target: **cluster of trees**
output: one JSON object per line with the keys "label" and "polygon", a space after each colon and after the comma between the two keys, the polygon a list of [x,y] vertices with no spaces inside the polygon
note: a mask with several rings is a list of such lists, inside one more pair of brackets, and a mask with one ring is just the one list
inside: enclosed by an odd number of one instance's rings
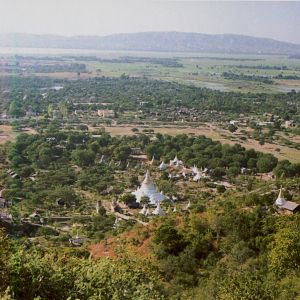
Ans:
{"label": "cluster of trees", "polygon": [[[7,187],[3,193],[6,199],[11,199],[16,204],[21,203],[24,211],[31,212],[37,207],[56,211],[65,210],[57,205],[57,199],[61,199],[67,211],[72,207],[81,212],[86,210],[86,202],[78,191],[89,191],[97,195],[120,195],[127,188],[135,183],[125,179],[123,183],[114,179],[115,169],[124,170],[128,163],[131,152],[131,147],[139,147],[144,148],[150,141],[150,137],[143,135],[128,137],[112,137],[104,132],[100,132],[96,137],[86,132],[62,132],[50,127],[44,134],[30,135],[22,133],[16,138],[15,142],[7,145],[5,155],[9,161],[6,168],[12,168],[22,179],[13,178],[8,174],[2,174],[3,184]],[[100,163],[102,157],[104,157],[104,162]],[[93,203],[93,212],[95,203]]]}
{"label": "cluster of trees", "polygon": [[173,137],[169,136],[165,136],[158,134],[156,140],[148,144],[145,149],[147,155],[150,159],[153,155],[158,159],[168,161],[176,155],[188,165],[191,166],[195,164],[199,167],[206,167],[213,170],[213,175],[217,177],[221,176],[227,173],[234,177],[240,173],[240,168],[244,167],[260,172],[267,172],[272,171],[277,164],[277,158],[270,154],[259,153],[252,149],[248,150],[238,144],[233,146],[227,145],[223,145],[204,136],[192,137],[185,135],[180,135]]}
{"label": "cluster of trees", "polygon": [[280,74],[274,77],[274,78],[278,79],[293,80],[299,80],[300,78],[300,76],[298,75],[286,75]]}
{"label": "cluster of trees", "polygon": [[[38,73],[45,73],[64,72],[78,72],[82,73],[83,72],[87,72],[86,65],[82,63],[71,63],[69,64],[42,64],[26,65],[25,67],[26,71],[28,71]],[[24,68],[24,66],[21,67]]]}
{"label": "cluster of trees", "polygon": [[164,288],[160,280],[159,274],[151,263],[142,259],[128,255],[112,260],[104,258],[96,261],[91,260],[87,251],[83,249],[74,250],[62,249],[57,249],[49,250],[38,248],[28,245],[26,249],[21,245],[8,240],[2,230],[0,230],[0,243],[1,247],[0,254],[0,272],[1,276],[0,291],[0,295],[1,299],[86,299],[165,299],[165,295]]}
{"label": "cluster of trees", "polygon": [[249,69],[266,70],[286,70],[290,69],[288,67],[284,65],[280,66],[276,65],[232,65],[231,67],[242,69]]}
{"label": "cluster of trees", "polygon": [[153,243],[153,251],[159,262],[159,267],[164,277],[171,285],[173,294],[184,299],[229,299],[296,299],[299,295],[300,273],[300,236],[299,232],[300,220],[299,215],[291,216],[277,217],[264,210],[258,203],[270,203],[267,197],[256,197],[256,208],[248,211],[241,211],[241,203],[237,206],[232,199],[227,198],[218,208],[209,209],[202,217],[193,214],[183,217],[180,221],[173,218],[166,218],[154,232]]}
{"label": "cluster of trees", "polygon": [[262,83],[267,84],[273,84],[273,80],[271,78],[264,76],[250,75],[231,73],[233,72],[223,72],[222,76],[226,79],[233,80],[240,80],[253,81]]}
{"label": "cluster of trees", "polygon": [[[67,207],[74,205],[78,207],[83,205],[81,197],[76,194],[75,189],[87,190],[100,195],[114,194],[119,195],[128,187],[136,185],[137,178],[134,182],[116,182],[113,175],[116,169],[125,169],[128,163],[137,163],[130,160],[131,148],[139,147],[144,150],[150,159],[154,156],[156,160],[163,160],[167,162],[177,156],[188,166],[198,165],[196,166],[209,168],[213,178],[219,179],[226,175],[233,180],[241,173],[241,168],[247,168],[254,172],[270,172],[277,166],[278,160],[272,155],[257,152],[253,149],[247,150],[238,144],[233,146],[221,144],[203,136],[191,137],[184,135],[172,136],[157,134],[155,140],[151,140],[148,136],[142,134],[137,136],[113,137],[102,131],[96,137],[86,132],[61,132],[51,130],[43,134],[34,135],[20,134],[14,143],[7,148],[7,156],[10,162],[9,166],[23,179],[19,180],[6,175],[6,183],[5,196],[9,199],[26,199],[26,204],[29,208],[39,205],[55,210],[56,204],[55,200],[61,198]],[[275,170],[280,176],[284,171],[285,177],[298,175],[298,165],[280,164]],[[100,163],[100,158],[104,156],[104,163]]]}
{"label": "cluster of trees", "polygon": [[294,164],[287,160],[281,160],[283,161],[279,161],[275,169],[274,170],[275,175],[279,178],[289,178],[300,177],[300,163],[294,163]]}
{"label": "cluster of trees", "polygon": [[[147,103],[147,109],[159,111],[167,107],[174,110],[178,107],[192,108],[196,108],[200,111],[216,111],[225,114],[259,114],[268,112],[295,120],[300,120],[296,110],[300,100],[300,93],[292,92],[284,94],[246,94],[234,92],[224,92],[218,91],[175,83],[153,80],[149,80],[144,78],[130,78],[126,76],[122,76],[119,78],[111,78],[101,77],[84,80],[73,81],[44,78],[32,78],[28,77],[24,78],[17,76],[13,80],[6,78],[3,79],[3,88],[10,89],[9,93],[5,95],[8,106],[13,99],[18,107],[24,112],[30,107],[38,113],[46,114],[49,103],[56,107],[63,100],[68,103],[70,109],[76,109],[72,106],[72,102],[79,103],[84,99],[94,99],[91,101],[100,102],[111,103],[111,108],[117,112],[122,112],[126,110],[136,111],[142,101]],[[41,92],[40,88],[49,87],[56,85],[64,86],[64,88],[59,90],[47,90],[47,97],[41,97]],[[24,91],[26,91],[27,98],[23,100],[24,95]],[[13,86],[10,82],[14,82]]]}

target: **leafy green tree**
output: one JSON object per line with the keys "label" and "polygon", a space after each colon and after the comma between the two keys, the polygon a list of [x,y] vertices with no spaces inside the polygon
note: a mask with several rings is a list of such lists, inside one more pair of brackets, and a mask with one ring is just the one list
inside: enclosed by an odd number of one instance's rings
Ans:
{"label": "leafy green tree", "polygon": [[52,118],[53,116],[53,112],[54,108],[53,110],[53,104],[49,104],[48,107],[47,112],[49,117]]}
{"label": "leafy green tree", "polygon": [[154,235],[153,242],[157,245],[161,247],[162,253],[161,250],[159,256],[172,255],[177,255],[185,248],[187,244],[182,234],[179,233],[175,228],[168,224],[164,224],[159,227],[156,230]]}
{"label": "leafy green tree", "polygon": [[127,205],[131,203],[136,202],[136,198],[135,195],[134,195],[130,193],[127,193],[121,196],[121,201]]}
{"label": "leafy green tree", "polygon": [[65,102],[61,101],[60,103],[59,101],[59,108],[60,112],[64,118],[67,118],[68,116],[68,110],[67,106]]}
{"label": "leafy green tree", "polygon": [[232,124],[231,123],[228,127],[228,130],[232,133],[236,131],[238,129],[237,126],[236,126]]}
{"label": "leafy green tree", "polygon": [[147,196],[142,196],[140,202],[140,203],[144,205],[144,204],[147,205],[150,203],[150,198]]}
{"label": "leafy green tree", "polygon": [[9,116],[10,115],[13,117],[19,118],[20,117],[23,115],[22,107],[18,101],[14,100],[10,103],[10,104],[8,112],[9,112]]}
{"label": "leafy green tree", "polygon": [[0,279],[1,277],[0,284],[0,294],[5,291],[8,286],[9,282],[9,261],[11,252],[10,251],[10,244],[8,239],[3,229],[1,227],[0,230]]}
{"label": "leafy green tree", "polygon": [[217,189],[218,193],[224,193],[226,190],[225,186],[223,185],[217,185]]}
{"label": "leafy green tree", "polygon": [[114,157],[115,155],[116,160],[125,161],[126,161],[131,153],[131,148],[128,146],[122,145],[120,146],[115,148],[114,153]]}
{"label": "leafy green tree", "polygon": [[291,226],[283,228],[281,228],[275,235],[274,241],[271,245],[271,249],[269,253],[269,259],[270,261],[269,266],[271,271],[275,273],[275,275],[280,276],[286,275],[288,271],[294,269],[299,268],[300,264],[300,234],[298,229]]}
{"label": "leafy green tree", "polygon": [[134,187],[139,185],[139,183],[138,176],[131,176],[129,180],[130,186],[130,187]]}
{"label": "leafy green tree", "polygon": [[273,170],[277,164],[278,161],[279,160],[272,155],[270,154],[261,154],[257,162],[257,167],[259,172],[269,172]]}
{"label": "leafy green tree", "polygon": [[90,166],[94,163],[95,159],[95,154],[93,151],[89,150],[81,150],[77,149],[79,150],[74,150],[71,155],[74,162],[80,166]]}

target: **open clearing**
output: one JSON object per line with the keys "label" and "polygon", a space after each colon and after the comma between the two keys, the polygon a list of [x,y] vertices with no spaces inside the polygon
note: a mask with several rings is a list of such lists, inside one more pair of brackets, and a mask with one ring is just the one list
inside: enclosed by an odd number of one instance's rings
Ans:
{"label": "open clearing", "polygon": [[23,130],[19,132],[16,132],[14,131],[12,126],[6,125],[0,125],[0,144],[4,144],[9,141],[12,141],[21,133],[36,134],[36,132],[34,129],[30,128],[23,128]]}
{"label": "open clearing", "polygon": [[16,134],[13,131],[13,130],[12,126],[4,125],[0,125],[0,144],[4,144],[8,141],[12,141],[15,137]]}

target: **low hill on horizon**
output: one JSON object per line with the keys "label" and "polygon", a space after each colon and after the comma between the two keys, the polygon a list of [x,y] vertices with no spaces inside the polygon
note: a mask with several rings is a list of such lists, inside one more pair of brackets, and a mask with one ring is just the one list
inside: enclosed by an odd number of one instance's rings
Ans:
{"label": "low hill on horizon", "polygon": [[18,33],[0,34],[0,47],[46,48],[83,49],[107,50],[142,51],[165,52],[190,52],[213,53],[236,54],[262,54],[285,55],[300,55],[300,45],[276,40],[268,38],[260,38],[248,36],[232,34],[218,34],[214,35],[198,33],[174,32],[141,32],[139,33],[131,33],[113,34],[105,36],[76,36],[68,37],[56,35],[43,35]]}

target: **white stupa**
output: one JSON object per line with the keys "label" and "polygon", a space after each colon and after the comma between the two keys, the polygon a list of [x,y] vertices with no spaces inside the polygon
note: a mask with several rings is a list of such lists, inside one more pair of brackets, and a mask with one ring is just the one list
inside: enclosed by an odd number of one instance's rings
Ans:
{"label": "white stupa", "polygon": [[150,210],[149,209],[148,207],[145,213],[145,216],[150,216],[151,214]]}
{"label": "white stupa", "polygon": [[150,165],[153,165],[155,161],[155,157],[153,155],[152,158],[150,162]]}
{"label": "white stupa", "polygon": [[100,164],[106,163],[105,162],[104,155],[102,155],[100,160],[99,163]]}
{"label": "white stupa", "polygon": [[275,202],[276,205],[280,207],[282,207],[286,202],[286,201],[283,195],[282,191],[282,187],[281,186],[279,193],[279,194]]}
{"label": "white stupa", "polygon": [[166,212],[168,215],[170,213],[171,207],[169,206]]}
{"label": "white stupa", "polygon": [[145,196],[149,197],[151,205],[152,204],[156,204],[167,198],[163,194],[158,192],[151,179],[149,170],[147,170],[144,181],[142,183],[141,187],[140,187],[135,191],[131,194],[134,194],[136,197],[138,203],[139,203],[142,197]]}
{"label": "white stupa", "polygon": [[113,228],[116,228],[120,225],[118,217],[117,216],[113,225]]}
{"label": "white stupa", "polygon": [[192,171],[184,166],[183,165],[183,169],[181,171],[182,176],[185,178],[191,174],[192,174]]}
{"label": "white stupa", "polygon": [[203,177],[201,172],[197,172],[195,176],[193,177],[193,181],[197,182],[198,181]]}
{"label": "white stupa", "polygon": [[166,170],[167,166],[163,161],[162,161],[160,165],[159,166],[159,170],[162,171]]}
{"label": "white stupa", "polygon": [[158,201],[156,209],[151,213],[154,215],[161,215],[159,216],[164,215],[165,215],[165,213],[162,209],[160,205],[160,201],[159,203]]}
{"label": "white stupa", "polygon": [[191,203],[189,199],[187,206],[186,205],[186,210],[187,210],[191,207]]}
{"label": "white stupa", "polygon": [[192,172],[195,174],[199,173],[200,172],[197,166],[195,164],[192,168]]}
{"label": "white stupa", "polygon": [[183,165],[183,162],[182,161],[178,159],[177,154],[173,160],[170,160],[169,165],[172,166],[179,167]]}
{"label": "white stupa", "polygon": [[138,213],[145,215],[147,210],[146,207],[146,206],[144,203],[142,210]]}

